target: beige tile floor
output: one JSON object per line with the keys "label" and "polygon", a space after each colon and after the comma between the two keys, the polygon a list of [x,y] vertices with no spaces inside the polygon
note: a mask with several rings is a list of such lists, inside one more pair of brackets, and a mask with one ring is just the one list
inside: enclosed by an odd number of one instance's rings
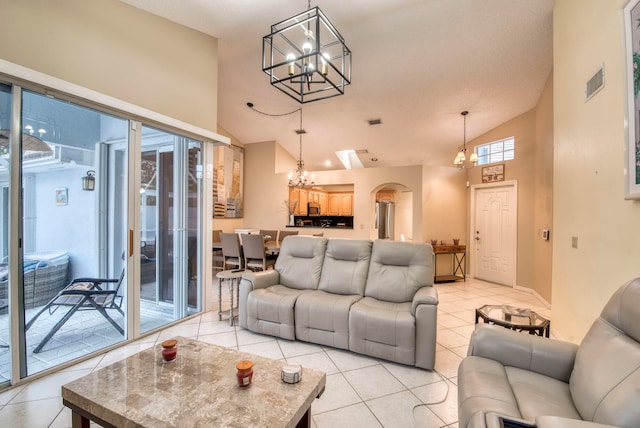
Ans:
{"label": "beige tile floor", "polygon": [[474,309],[485,304],[500,304],[505,303],[531,308],[549,319],[550,309],[530,293],[476,280],[470,279],[465,282],[438,284],[439,299],[436,370],[432,372],[392,363],[332,348],[301,342],[294,342],[256,334],[242,328],[229,326],[228,321],[218,321],[217,312],[209,312],[107,353],[45,377],[0,393],[0,427],[71,427],[71,413],[61,402],[61,385],[156,344],[169,337],[180,335],[272,358],[294,362],[327,372],[326,392],[312,404],[312,425],[318,428],[342,426],[357,427],[457,427],[457,367],[467,351],[468,340],[474,328]]}

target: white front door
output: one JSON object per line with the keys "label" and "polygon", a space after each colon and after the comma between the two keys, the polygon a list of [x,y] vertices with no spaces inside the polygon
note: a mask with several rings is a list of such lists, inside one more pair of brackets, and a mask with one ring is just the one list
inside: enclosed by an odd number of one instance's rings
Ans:
{"label": "white front door", "polygon": [[474,263],[475,268],[474,276],[479,279],[511,286],[515,285],[516,270],[517,218],[517,190],[515,182],[507,182],[497,185],[480,185],[474,187],[473,198],[475,208],[472,211],[472,241],[475,251]]}

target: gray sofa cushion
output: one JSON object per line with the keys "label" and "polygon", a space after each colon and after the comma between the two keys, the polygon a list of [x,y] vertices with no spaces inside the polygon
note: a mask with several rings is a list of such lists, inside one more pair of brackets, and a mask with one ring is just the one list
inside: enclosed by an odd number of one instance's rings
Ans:
{"label": "gray sofa cushion", "polygon": [[301,294],[310,292],[310,290],[300,290],[279,285],[274,285],[266,288],[254,290],[247,296],[247,326],[252,331],[291,340],[295,340],[294,311],[294,306],[296,301]]}
{"label": "gray sofa cushion", "polygon": [[365,289],[365,296],[375,298],[382,301],[399,303],[404,302],[410,302],[419,288],[433,284],[433,276],[432,249],[431,245],[424,243],[409,244],[404,242],[380,240],[375,240],[373,244],[369,271]]}
{"label": "gray sofa cushion", "polygon": [[458,382],[458,403],[459,427],[464,428],[475,425],[470,424],[471,418],[483,412],[495,412],[507,416],[517,418],[521,417],[515,397],[512,392],[505,368],[500,362],[481,357],[468,356],[460,364],[458,370],[458,379],[464,382]]}
{"label": "gray sofa cushion", "polygon": [[275,266],[275,270],[280,274],[279,283],[290,288],[299,289],[317,289],[319,283],[327,242],[326,238],[306,236],[288,236],[283,240]]}
{"label": "gray sofa cushion", "polygon": [[328,241],[319,285],[319,289],[329,293],[347,295],[363,295],[369,267],[372,245],[372,241],[368,240],[336,239],[332,239]]}
{"label": "gray sofa cushion", "polygon": [[349,349],[349,311],[352,304],[363,297],[359,295],[350,295],[332,294],[319,290],[313,290],[298,297],[295,306],[295,334],[297,339],[338,348]]}
{"label": "gray sofa cushion", "polygon": [[507,366],[505,368],[511,388],[518,404],[519,410],[523,419],[533,421],[537,415],[548,415],[564,417],[574,419],[580,419],[580,415],[575,408],[570,393],[568,384],[559,380],[523,369]]}
{"label": "gray sofa cushion", "polygon": [[415,365],[415,319],[411,312],[411,303],[396,303],[381,301],[367,296],[352,305],[349,315],[349,350],[409,365]]}
{"label": "gray sofa cushion", "polygon": [[570,386],[573,399],[583,419],[590,421],[627,427],[640,427],[640,407],[638,401],[640,386],[640,322],[638,315],[640,311],[640,279],[635,279],[617,290],[585,336],[577,352],[575,365],[570,380]]}

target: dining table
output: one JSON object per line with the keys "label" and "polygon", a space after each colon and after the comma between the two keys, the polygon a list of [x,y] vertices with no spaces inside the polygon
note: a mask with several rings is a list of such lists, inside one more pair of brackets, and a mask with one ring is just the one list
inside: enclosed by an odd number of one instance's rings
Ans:
{"label": "dining table", "polygon": [[[270,254],[275,255],[279,254],[281,243],[281,241],[270,240],[266,240],[264,245],[265,247],[265,251]],[[214,241],[212,244],[212,249],[215,250],[221,250],[222,248],[222,243],[218,241]]]}

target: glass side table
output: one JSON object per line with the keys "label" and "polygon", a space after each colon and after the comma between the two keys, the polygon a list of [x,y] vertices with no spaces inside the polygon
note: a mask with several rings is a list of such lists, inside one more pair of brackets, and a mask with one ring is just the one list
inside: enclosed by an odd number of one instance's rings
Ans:
{"label": "glass side table", "polygon": [[515,308],[505,305],[485,305],[475,310],[475,323],[477,324],[481,318],[486,323],[494,324],[517,331],[524,332],[534,335],[543,336],[549,338],[550,328],[550,321],[537,313],[528,309]]}

